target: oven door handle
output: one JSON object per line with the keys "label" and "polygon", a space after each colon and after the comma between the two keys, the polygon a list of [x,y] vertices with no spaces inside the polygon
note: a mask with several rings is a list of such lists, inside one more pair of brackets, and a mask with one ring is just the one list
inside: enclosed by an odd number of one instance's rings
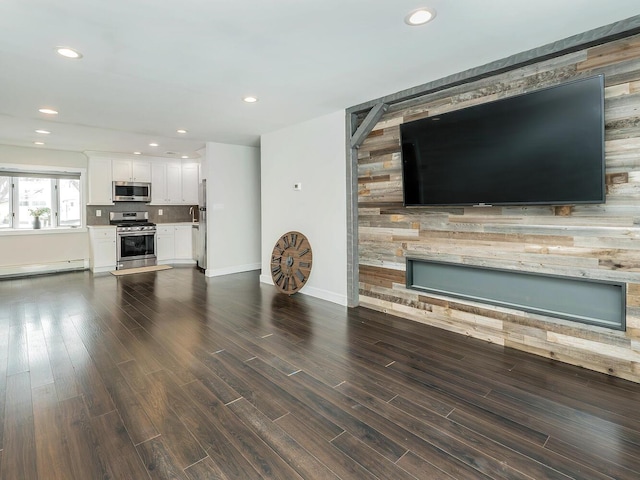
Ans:
{"label": "oven door handle", "polygon": [[154,231],[144,231],[142,232],[117,232],[117,235],[121,237],[124,236],[141,236],[154,235],[157,233]]}

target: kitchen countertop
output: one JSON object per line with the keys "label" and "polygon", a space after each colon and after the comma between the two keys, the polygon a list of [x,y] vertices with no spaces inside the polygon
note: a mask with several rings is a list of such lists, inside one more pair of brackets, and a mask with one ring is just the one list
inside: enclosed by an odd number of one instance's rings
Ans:
{"label": "kitchen countertop", "polygon": [[178,225],[182,226],[183,225],[199,226],[198,222],[168,222],[166,223],[156,223],[156,226]]}
{"label": "kitchen countertop", "polygon": [[[190,225],[196,227],[200,226],[198,222],[169,222],[165,223],[156,223],[156,226],[177,225]],[[87,228],[115,228],[115,225],[87,225]]]}

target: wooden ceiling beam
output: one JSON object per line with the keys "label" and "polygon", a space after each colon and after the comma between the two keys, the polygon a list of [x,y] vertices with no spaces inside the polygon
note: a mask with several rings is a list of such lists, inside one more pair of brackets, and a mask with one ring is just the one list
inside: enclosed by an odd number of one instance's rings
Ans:
{"label": "wooden ceiling beam", "polygon": [[350,144],[351,148],[359,148],[362,143],[377,123],[380,118],[388,109],[390,105],[383,103],[379,103],[373,106],[351,137]]}

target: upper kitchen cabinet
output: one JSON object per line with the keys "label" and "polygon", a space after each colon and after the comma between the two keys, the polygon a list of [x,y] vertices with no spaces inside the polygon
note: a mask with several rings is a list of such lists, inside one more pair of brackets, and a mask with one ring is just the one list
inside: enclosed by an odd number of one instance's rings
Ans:
{"label": "upper kitchen cabinet", "polygon": [[191,162],[187,163],[183,161],[182,166],[182,178],[181,180],[182,202],[186,204],[198,204],[199,198],[198,199],[199,177],[199,164]]}
{"label": "upper kitchen cabinet", "polygon": [[115,158],[117,154],[108,155],[101,152],[86,152],[89,158],[88,167],[88,205],[112,205],[112,181],[151,182],[151,204],[158,205],[194,205],[198,205],[199,169],[198,161],[150,157],[130,159],[123,156]]}
{"label": "upper kitchen cabinet", "polygon": [[190,162],[170,161],[154,161],[151,166],[152,204],[162,205],[163,204],[186,204],[193,205],[198,203],[198,195],[199,167],[197,163]]}
{"label": "upper kitchen cabinet", "polygon": [[108,205],[113,204],[112,197],[112,162],[110,158],[96,157],[89,156],[88,163],[88,205]]}
{"label": "upper kitchen cabinet", "polygon": [[113,181],[151,182],[152,173],[151,170],[151,162],[146,160],[130,159],[112,159],[112,176]]}
{"label": "upper kitchen cabinet", "polygon": [[157,160],[151,166],[151,203],[161,205],[173,203],[177,197],[173,187],[176,181],[174,178],[176,175],[180,176],[181,172],[180,163],[174,162],[163,161]]}

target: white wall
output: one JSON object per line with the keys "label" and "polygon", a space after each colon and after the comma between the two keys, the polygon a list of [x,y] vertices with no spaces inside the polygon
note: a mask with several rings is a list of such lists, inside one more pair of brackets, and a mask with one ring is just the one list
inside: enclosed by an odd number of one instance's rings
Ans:
{"label": "white wall", "polygon": [[208,142],[206,146],[206,157],[202,163],[203,176],[207,181],[207,276],[215,276],[260,269],[260,152],[259,148]]}
{"label": "white wall", "polygon": [[88,268],[89,262],[89,243],[86,228],[79,231],[61,233],[35,232],[27,234],[5,235],[0,235],[0,275],[4,275],[43,272],[61,270],[72,268]]}
{"label": "white wall", "polygon": [[[312,272],[306,285],[302,288],[301,293],[328,300],[343,305],[347,305],[347,263],[345,129],[345,111],[340,111],[261,136],[262,194],[262,282],[271,283],[270,262],[272,249],[280,236],[289,231],[299,231],[308,237],[313,251]],[[302,183],[302,191],[293,191],[294,183]]]}
{"label": "white wall", "polygon": [[[0,274],[22,273],[53,270],[69,268],[77,268],[78,263],[88,266],[89,260],[89,243],[86,228],[78,231],[59,233],[41,231],[20,233],[0,234]],[[67,167],[75,171],[83,171],[83,177],[86,177],[87,159],[84,154],[77,152],[0,145],[0,165],[15,165],[57,167]]]}
{"label": "white wall", "polygon": [[41,165],[53,167],[64,167],[87,168],[88,162],[87,158],[83,153],[77,152],[39,148],[23,147],[4,145],[0,145],[0,164],[13,164],[36,165]]}

